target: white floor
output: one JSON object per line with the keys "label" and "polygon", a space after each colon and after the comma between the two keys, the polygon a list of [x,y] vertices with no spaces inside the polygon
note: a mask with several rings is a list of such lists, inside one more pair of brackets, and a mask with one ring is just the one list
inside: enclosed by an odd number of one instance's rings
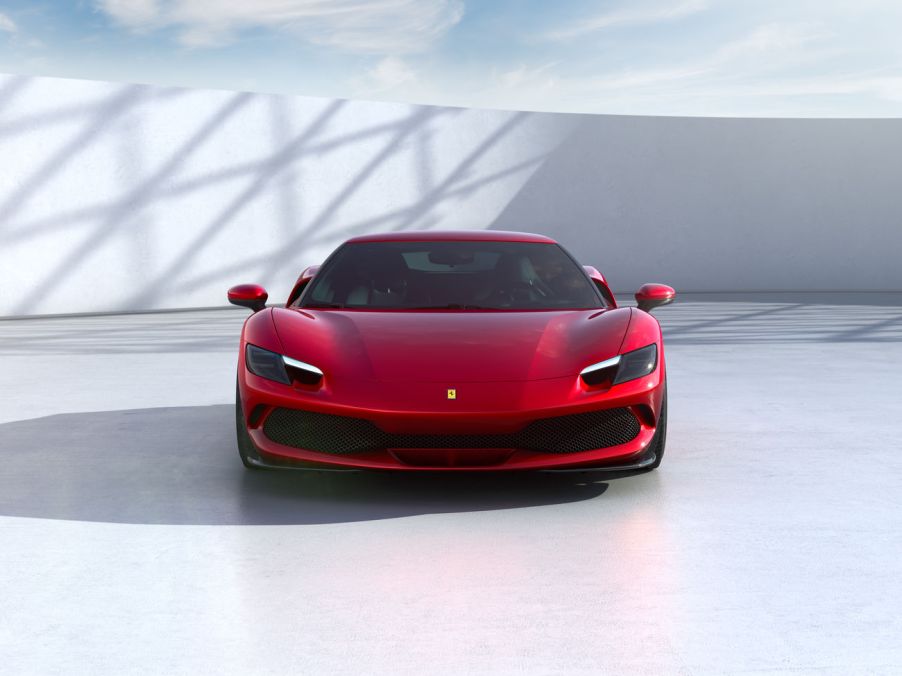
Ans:
{"label": "white floor", "polygon": [[902,674],[902,303],[898,296],[773,296],[692,298],[658,311],[668,342],[670,421],[666,461],[658,472],[618,478],[585,475],[423,476],[246,473],[233,447],[232,410],[236,337],[244,314],[237,310],[120,316],[0,321],[0,666],[4,673],[767,673]]}

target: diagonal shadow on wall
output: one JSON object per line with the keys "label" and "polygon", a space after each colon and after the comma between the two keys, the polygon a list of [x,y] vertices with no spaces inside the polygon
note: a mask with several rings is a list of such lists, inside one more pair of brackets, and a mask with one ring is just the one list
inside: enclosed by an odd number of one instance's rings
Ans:
{"label": "diagonal shadow on wall", "polygon": [[[499,123],[451,166],[438,169],[435,158],[436,120],[462,115],[462,110],[421,106],[399,106],[407,114],[358,126],[337,135],[325,133],[345,102],[329,102],[307,128],[290,137],[290,109],[285,109],[285,99],[246,94],[232,94],[184,141],[147,172],[146,161],[124,134],[138,123],[154,101],[177,97],[181,90],[157,90],[141,86],[121,86],[93,104],[70,105],[39,112],[29,121],[0,119],[0,138],[59,125],[75,126],[74,132],[0,202],[0,238],[5,246],[26,252],[56,233],[65,233],[65,254],[45,270],[37,269],[10,308],[12,314],[28,313],[65,288],[79,285],[97,256],[114,239],[132,242],[133,272],[122,289],[134,289],[117,304],[122,309],[166,306],[167,300],[220,281],[234,281],[234,275],[252,273],[268,277],[297,274],[303,251],[373,229],[431,228],[441,221],[440,208],[464,201],[495,184],[522,179],[540,166],[549,153],[544,151],[498,163],[498,147],[534,115],[525,113],[493,114]],[[37,199],[51,181],[66,172],[78,171],[81,153],[111,133],[119,133],[123,164],[132,168],[122,174],[123,188],[118,196],[75,207],[62,201],[54,213],[33,216],[22,208]],[[198,174],[184,171],[194,153],[217,145],[220,129],[251,102],[269,99],[273,150],[261,159],[229,163]],[[272,248],[248,247],[245,255],[231,255],[213,269],[194,265],[226,235],[232,241],[243,213],[260,200],[271,198],[278,195],[280,241]],[[154,218],[146,216],[160,205],[204,191],[213,195],[209,209],[216,209],[205,225],[191,229],[191,236],[166,241],[167,257],[154,260],[155,272],[147,268],[147,247],[157,251],[164,244],[150,240]],[[318,163],[359,143],[381,146],[347,176],[324,205],[312,211],[299,187],[298,175],[316,171]],[[410,158],[415,194],[403,202],[388,203],[363,218],[342,216],[344,207],[381,181],[401,158]],[[11,96],[28,86],[29,78],[6,82],[2,91]]]}
{"label": "diagonal shadow on wall", "polygon": [[[64,257],[62,261],[47,273],[42,281],[14,307],[13,314],[23,313],[40,298],[61,284],[77,270],[80,265],[85,263],[102,240],[111,235],[124,221],[131,217],[153,199],[156,190],[190,155],[211,138],[220,125],[249,101],[249,94],[236,94],[208,120],[204,122],[184,144],[174,149],[169,159],[146,180],[131,188],[115,206],[111,209],[82,242]],[[99,121],[90,125],[88,129],[78,134],[74,140],[55,155],[60,156],[66,153],[73,153],[99,131],[98,127],[109,123],[110,108],[98,112]],[[37,189],[41,181],[48,178],[45,171],[40,176],[36,176],[29,182],[26,193],[16,193],[15,204],[27,200],[27,193]],[[136,89],[128,88],[129,98],[124,95],[114,101],[121,108],[127,100],[133,100],[137,95]]]}

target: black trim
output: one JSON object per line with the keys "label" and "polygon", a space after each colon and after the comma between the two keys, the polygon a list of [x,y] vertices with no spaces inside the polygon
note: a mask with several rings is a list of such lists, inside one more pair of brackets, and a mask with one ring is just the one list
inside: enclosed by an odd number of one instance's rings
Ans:
{"label": "black trim", "polygon": [[279,407],[273,410],[267,417],[263,425],[264,434],[272,441],[287,446],[315,452],[339,455],[379,452],[391,449],[517,449],[550,454],[569,454],[622,445],[635,439],[641,428],[640,422],[628,407],[604,409],[533,420],[518,431],[510,433],[470,434],[453,433],[433,434],[387,433],[367,419]]}

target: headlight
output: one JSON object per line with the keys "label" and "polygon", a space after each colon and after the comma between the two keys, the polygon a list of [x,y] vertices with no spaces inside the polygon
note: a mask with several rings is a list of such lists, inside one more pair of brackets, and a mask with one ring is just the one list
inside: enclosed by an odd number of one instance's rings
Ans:
{"label": "headlight", "polygon": [[290,384],[290,379],[288,375],[281,355],[277,353],[273,352],[248,344],[246,347],[246,361],[247,367],[250,372],[263,378],[279,382],[285,384]]}
{"label": "headlight", "polygon": [[257,376],[285,384],[291,384],[293,380],[309,385],[314,385],[320,382],[323,376],[323,372],[314,366],[247,343],[246,350],[246,364],[249,371]]}
{"label": "headlight", "polygon": [[647,346],[621,355],[621,358],[614,384],[617,384],[645,376],[651,373],[655,370],[657,361],[657,348],[655,343]]}
{"label": "headlight", "polygon": [[652,373],[656,367],[657,357],[656,343],[589,366],[581,371],[580,376],[587,385],[595,387],[623,383]]}

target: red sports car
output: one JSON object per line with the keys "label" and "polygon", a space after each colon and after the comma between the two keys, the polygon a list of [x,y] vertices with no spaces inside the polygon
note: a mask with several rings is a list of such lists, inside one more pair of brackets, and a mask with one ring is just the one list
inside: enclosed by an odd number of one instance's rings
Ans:
{"label": "red sports car", "polygon": [[674,290],[661,284],[645,284],[636,295],[639,308],[619,308],[603,276],[592,267],[582,267],[556,242],[542,235],[478,230],[474,232],[406,232],[358,237],[345,242],[321,265],[302,272],[284,306],[267,308],[264,288],[246,283],[228,290],[229,301],[253,309],[241,333],[236,401],[237,436],[240,458],[248,468],[380,469],[406,470],[655,469],[661,462],[665,446],[667,413],[665,365],[661,328],[648,310],[674,300]]}

